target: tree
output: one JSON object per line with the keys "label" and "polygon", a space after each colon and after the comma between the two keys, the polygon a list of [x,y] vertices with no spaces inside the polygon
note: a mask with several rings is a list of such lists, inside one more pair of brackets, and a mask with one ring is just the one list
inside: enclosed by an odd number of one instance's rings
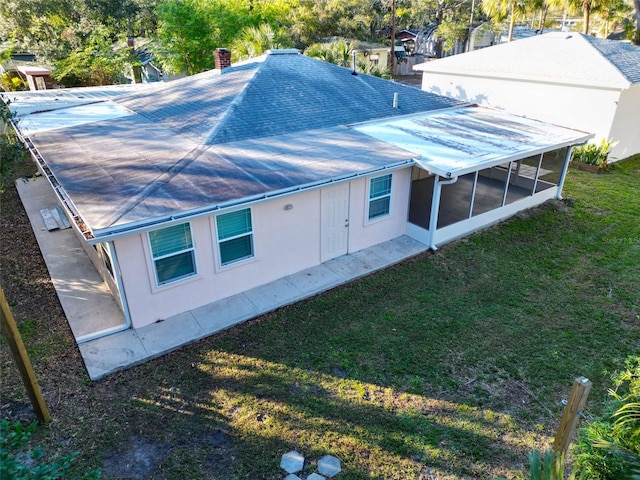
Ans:
{"label": "tree", "polygon": [[[4,34],[5,38],[10,39],[16,49],[29,51],[38,55],[40,60],[53,61],[62,58],[71,50],[78,47],[79,32],[88,27],[85,14],[86,9],[80,0],[16,0],[9,2],[0,2],[0,29]],[[91,32],[91,27],[84,31]]]}
{"label": "tree", "polygon": [[128,51],[115,52],[112,46],[113,44],[106,27],[100,27],[92,34],[86,45],[75,50],[66,58],[55,63],[56,69],[53,74],[54,78],[66,86],[80,86],[103,85],[118,83],[120,78],[126,67],[134,62]]}
{"label": "tree", "polygon": [[250,26],[244,28],[238,37],[231,43],[232,59],[236,61],[258,56],[270,49],[279,48],[283,45],[274,31],[272,27],[268,24],[262,24],[257,27]]}
{"label": "tree", "polygon": [[349,67],[352,66],[353,58],[353,52],[357,47],[357,42],[351,41],[347,41],[343,39],[339,39],[326,43],[318,43],[310,45],[304,52],[304,54],[310,57],[316,58],[345,67]]}
{"label": "tree", "polygon": [[279,0],[270,1],[264,0],[160,0],[157,8],[158,22],[157,38],[159,46],[155,52],[163,68],[170,73],[184,72],[192,74],[214,67],[213,52],[217,47],[229,47],[243,28],[263,24],[268,24],[277,29],[288,16],[290,2]]}
{"label": "tree", "polygon": [[634,0],[634,5],[635,15],[634,13],[635,21],[635,33],[632,37],[632,41],[637,45],[640,45],[640,0]]}
{"label": "tree", "polygon": [[583,33],[588,35],[590,28],[591,14],[600,12],[605,10],[612,4],[616,2],[616,0],[548,0],[550,5],[551,6],[565,9],[569,13],[576,14],[574,13],[583,12]]}
{"label": "tree", "polygon": [[524,3],[517,0],[482,0],[481,8],[483,12],[492,19],[496,23],[501,22],[508,18],[509,19],[508,36],[508,42],[512,41],[516,18],[520,15],[526,13]]}

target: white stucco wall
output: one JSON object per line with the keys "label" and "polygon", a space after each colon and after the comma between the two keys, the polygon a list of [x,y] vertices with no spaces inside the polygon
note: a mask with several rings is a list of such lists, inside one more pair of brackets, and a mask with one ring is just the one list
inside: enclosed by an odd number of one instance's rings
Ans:
{"label": "white stucco wall", "polygon": [[619,141],[611,150],[610,157],[614,160],[619,159],[623,159],[635,154],[640,153],[640,83],[632,85],[629,89],[623,91],[618,102],[618,107],[615,114],[609,135],[609,138]]}
{"label": "white stucco wall", "polygon": [[[594,142],[599,143],[602,138],[608,138],[612,135],[624,134],[624,138],[611,154],[612,158],[625,158],[619,152],[633,150],[637,142],[619,125],[612,131],[614,116],[629,119],[634,113],[637,118],[640,104],[636,87],[633,92],[625,91],[621,97],[619,90],[592,88],[518,80],[423,72],[422,90],[504,110],[516,114],[595,134]],[[636,129],[640,123],[637,119],[635,125]],[[619,108],[624,113],[616,113]]]}
{"label": "white stucco wall", "polygon": [[[320,260],[320,235],[321,215],[320,190],[317,189],[252,205],[252,214],[255,257],[224,267],[220,267],[217,243],[215,239],[215,217],[206,217],[191,221],[192,236],[196,251],[197,276],[157,288],[146,232],[114,241],[133,327],[138,328],[156,321],[241,292],[319,264]],[[350,221],[349,226],[349,251],[353,252],[404,234],[407,216],[410,168],[393,172],[391,215],[372,223],[365,222],[366,188],[368,180],[364,178],[351,181],[349,200]],[[284,204],[293,204],[293,209],[284,210]]]}

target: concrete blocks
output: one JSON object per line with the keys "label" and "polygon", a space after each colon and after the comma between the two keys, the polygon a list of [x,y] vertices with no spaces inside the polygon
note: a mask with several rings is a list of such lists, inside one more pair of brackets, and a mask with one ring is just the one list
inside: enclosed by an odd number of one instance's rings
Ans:
{"label": "concrete blocks", "polygon": [[283,454],[280,464],[280,467],[284,469],[287,473],[292,474],[299,472],[303,469],[304,463],[304,457],[296,451],[290,451],[290,452]]}
{"label": "concrete blocks", "polygon": [[335,476],[341,472],[341,464],[339,459],[330,455],[326,455],[318,461],[318,470],[321,474],[331,478]]}

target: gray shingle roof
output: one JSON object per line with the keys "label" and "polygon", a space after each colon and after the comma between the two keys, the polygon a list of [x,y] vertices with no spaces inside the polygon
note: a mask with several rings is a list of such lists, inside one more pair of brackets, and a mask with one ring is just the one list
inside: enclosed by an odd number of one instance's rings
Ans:
{"label": "gray shingle roof", "polygon": [[[188,135],[200,143],[216,144],[360,122],[383,117],[394,116],[455,106],[458,101],[424,92],[417,89],[364,74],[352,75],[351,70],[294,53],[280,53],[275,52],[220,71],[211,71],[168,83],[161,88],[152,88],[145,92],[134,92],[116,100],[117,103],[177,133]],[[398,93],[398,108],[392,107],[394,93]]]}
{"label": "gray shingle roof", "polygon": [[[68,117],[80,116],[83,123],[56,123],[47,117],[38,125],[37,105],[30,103],[18,125],[42,127],[25,130],[96,237],[154,226],[166,221],[203,215],[244,202],[296,191],[389,168],[411,165],[414,154],[409,150],[370,137],[353,128],[354,124],[417,113],[427,113],[462,105],[458,101],[366,75],[352,75],[350,70],[297,54],[276,52],[218,71],[213,71],[162,84],[143,85],[102,102],[112,107],[114,118],[97,115],[95,100],[80,106],[73,102],[55,111]],[[394,93],[398,93],[398,109],[392,106]],[[73,99],[84,101],[79,92]],[[59,101],[49,99],[47,106]]]}
{"label": "gray shingle roof", "polygon": [[602,39],[586,35],[583,35],[587,41],[609,61],[614,66],[621,72],[630,83],[640,83],[640,46],[635,46],[629,43],[614,40]]}

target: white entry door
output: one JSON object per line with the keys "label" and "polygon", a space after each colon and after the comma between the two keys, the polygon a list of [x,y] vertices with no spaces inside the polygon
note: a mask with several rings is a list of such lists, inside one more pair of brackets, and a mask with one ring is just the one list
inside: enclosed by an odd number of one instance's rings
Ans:
{"label": "white entry door", "polygon": [[349,211],[349,182],[344,182],[321,190],[321,261],[324,262],[331,259],[348,253]]}

